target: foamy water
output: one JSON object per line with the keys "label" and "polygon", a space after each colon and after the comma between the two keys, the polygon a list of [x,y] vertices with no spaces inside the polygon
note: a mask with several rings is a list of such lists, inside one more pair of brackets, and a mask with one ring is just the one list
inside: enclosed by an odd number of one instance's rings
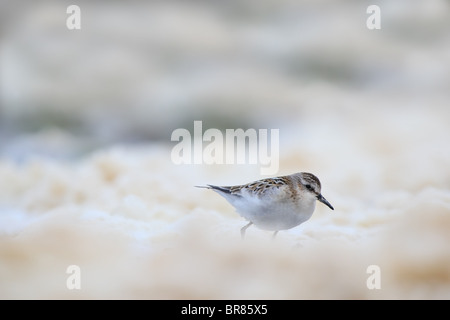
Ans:
{"label": "foamy water", "polygon": [[[422,144],[411,136],[392,135],[397,131],[386,126],[382,132],[387,140],[379,147],[392,148],[391,153],[369,152],[364,149],[365,144],[373,145],[380,136],[376,128],[359,129],[357,138],[330,129],[334,141],[341,140],[344,144],[334,144],[321,136],[300,143],[301,147],[281,149],[282,174],[301,170],[315,172],[322,179],[323,193],[336,208],[333,212],[319,203],[311,220],[296,228],[280,233],[277,241],[271,242],[270,233],[253,228],[248,230],[246,241],[240,241],[239,230],[245,223],[221,197],[208,190],[196,189],[194,185],[209,183],[221,184],[240,183],[260,178],[257,166],[225,166],[173,165],[170,160],[170,146],[135,149],[113,149],[100,152],[74,163],[53,162],[40,159],[20,166],[3,160],[0,167],[2,181],[1,253],[2,257],[1,292],[3,298],[232,298],[290,299],[308,298],[450,298],[449,270],[450,212],[449,172],[445,164],[450,162],[448,152],[431,154],[430,150],[443,150],[450,132],[443,119],[435,118],[432,125],[427,118],[434,114],[425,110],[413,129],[424,134]],[[67,290],[65,269],[70,265],[78,265],[81,270],[81,290]],[[366,284],[368,278],[367,267],[378,265],[381,271],[381,290],[369,290]],[[404,145],[414,145],[414,150],[403,151]],[[439,133],[435,139],[428,137]]]}
{"label": "foamy water", "polygon": [[[371,33],[364,27],[365,8],[342,4],[329,11],[323,6],[304,3],[298,8],[287,0],[254,10],[234,4],[227,7],[189,7],[174,3],[126,10],[120,6],[80,6],[86,14],[84,29],[77,35],[57,28],[65,18],[65,8],[57,5],[29,7],[2,36],[0,174],[0,298],[127,299],[419,299],[450,299],[450,177],[449,40],[442,30],[448,27],[448,3],[433,0],[421,8],[411,9],[406,0],[397,6],[385,4],[385,19],[380,33]],[[229,128],[280,129],[279,176],[301,171],[312,172],[321,179],[323,196],[336,208],[333,212],[319,202],[311,219],[298,227],[280,232],[274,242],[270,233],[251,226],[242,242],[239,231],[246,223],[222,197],[209,190],[194,188],[204,184],[226,185],[241,184],[262,178],[259,165],[174,165],[171,156],[170,132],[181,127],[192,131],[195,120],[202,120],[205,128]],[[81,289],[70,289],[68,266],[79,266]],[[374,266],[378,270],[380,288],[371,288]],[[242,9],[241,15],[236,15],[233,7]]]}

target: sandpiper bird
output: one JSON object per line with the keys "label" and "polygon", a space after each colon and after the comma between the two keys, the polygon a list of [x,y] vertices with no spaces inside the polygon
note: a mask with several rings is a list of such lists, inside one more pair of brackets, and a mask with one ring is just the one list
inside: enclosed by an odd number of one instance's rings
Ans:
{"label": "sandpiper bird", "polygon": [[229,203],[235,207],[237,212],[250,222],[241,229],[241,235],[244,239],[246,230],[253,224],[257,227],[264,230],[274,231],[273,238],[281,230],[286,230],[295,227],[308,220],[313,214],[317,200],[327,205],[330,209],[334,210],[333,206],[321,195],[321,184],[318,178],[310,173],[303,172],[290,175],[259,180],[248,184],[233,186],[220,186],[210,185],[198,187],[211,189],[215,191],[225,198]]}

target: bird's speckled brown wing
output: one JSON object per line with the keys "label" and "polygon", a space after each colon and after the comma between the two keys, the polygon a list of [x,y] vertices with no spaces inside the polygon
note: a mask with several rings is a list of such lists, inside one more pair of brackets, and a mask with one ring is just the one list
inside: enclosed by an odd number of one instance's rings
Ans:
{"label": "bird's speckled brown wing", "polygon": [[241,185],[237,186],[227,187],[231,194],[235,195],[239,195],[242,191],[246,190],[259,196],[263,195],[266,192],[275,188],[277,189],[281,187],[289,185],[289,180],[285,177],[278,177],[276,178],[269,178],[256,181],[245,185]]}

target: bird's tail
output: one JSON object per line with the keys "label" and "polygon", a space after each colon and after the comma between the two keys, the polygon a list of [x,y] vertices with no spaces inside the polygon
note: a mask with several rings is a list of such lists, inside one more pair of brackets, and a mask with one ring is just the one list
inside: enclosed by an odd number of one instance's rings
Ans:
{"label": "bird's tail", "polygon": [[208,186],[195,186],[193,187],[202,188],[211,189],[211,187],[207,185]]}
{"label": "bird's tail", "polygon": [[224,193],[231,194],[231,192],[230,187],[223,187],[211,185],[206,185],[208,186],[196,186],[194,187],[202,188],[211,189],[219,191]]}

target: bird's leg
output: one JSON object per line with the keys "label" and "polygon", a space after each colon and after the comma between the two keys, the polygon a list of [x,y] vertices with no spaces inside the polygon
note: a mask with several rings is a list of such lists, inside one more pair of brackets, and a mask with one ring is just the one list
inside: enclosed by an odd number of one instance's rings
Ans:
{"label": "bird's leg", "polygon": [[241,234],[241,238],[244,239],[245,235],[246,229],[252,225],[253,223],[254,222],[249,222],[248,224],[241,228],[240,232]]}
{"label": "bird's leg", "polygon": [[278,230],[273,233],[272,240],[274,240],[275,239],[278,232]]}

